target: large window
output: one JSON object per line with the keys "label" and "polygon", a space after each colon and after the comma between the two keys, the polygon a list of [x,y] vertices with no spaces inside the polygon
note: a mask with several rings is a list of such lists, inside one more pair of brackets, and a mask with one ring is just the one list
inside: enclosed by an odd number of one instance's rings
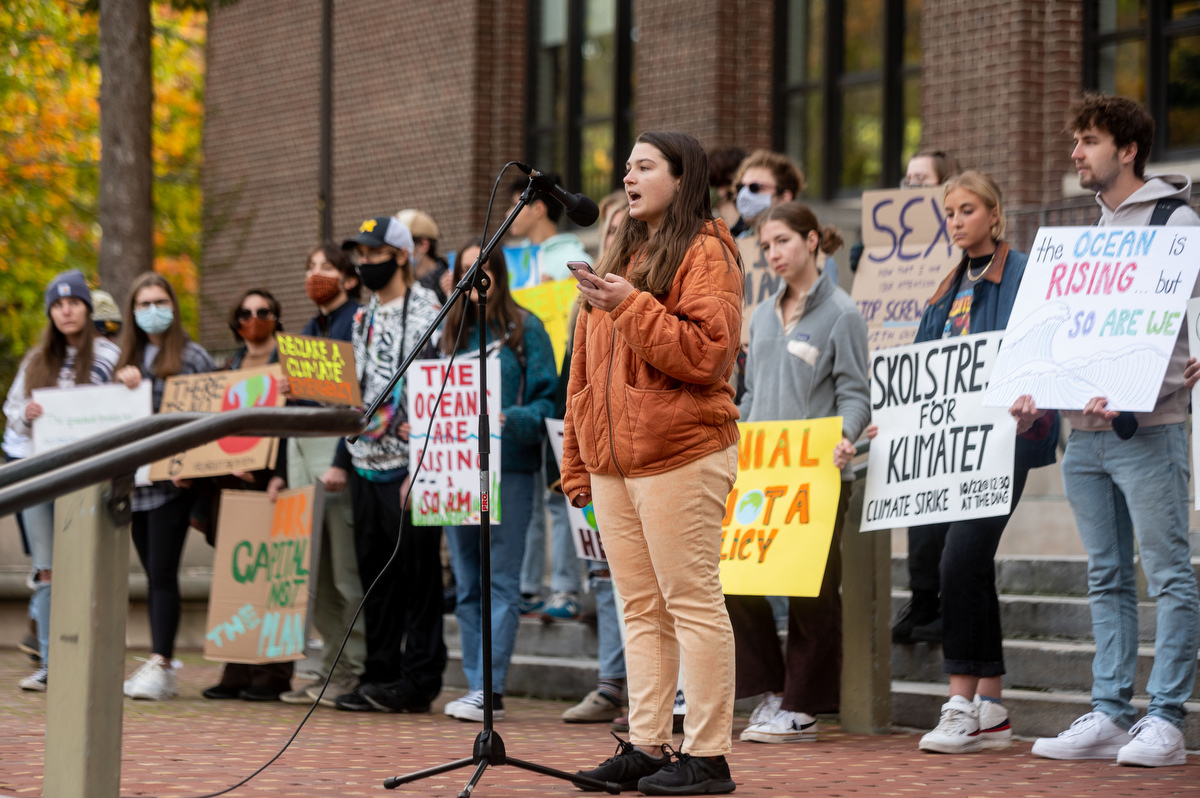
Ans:
{"label": "large window", "polygon": [[920,30],[921,0],[776,0],[775,85],[775,146],[802,164],[808,181],[807,194],[828,198],[858,194],[863,189],[897,184],[908,158],[919,148],[921,135],[920,99]]}
{"label": "large window", "polygon": [[1200,0],[1088,0],[1084,4],[1084,82],[1086,87],[1131,98],[1144,104],[1157,121],[1153,154],[1156,158],[1200,155]]}
{"label": "large window", "polygon": [[624,172],[613,167],[619,161],[623,163],[631,145],[635,77],[633,67],[632,0],[530,0],[527,142],[528,159],[537,169],[558,171],[569,190],[580,190],[597,200],[619,185]]}

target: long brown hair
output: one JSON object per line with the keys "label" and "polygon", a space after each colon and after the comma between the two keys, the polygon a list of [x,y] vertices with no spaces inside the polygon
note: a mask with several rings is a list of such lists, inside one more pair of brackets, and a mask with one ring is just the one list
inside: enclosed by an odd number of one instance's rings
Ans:
{"label": "long brown hair", "polygon": [[[59,375],[66,357],[67,339],[51,320],[43,330],[39,346],[29,354],[25,369],[26,397],[31,396],[32,389],[57,387]],[[89,307],[86,322],[81,333],[82,339],[77,351],[74,365],[75,373],[75,384],[90,384],[94,352],[94,345],[97,335]]]}
{"label": "long brown hair", "polygon": [[[489,273],[492,278],[488,292],[487,315],[487,325],[497,339],[510,341],[510,349],[516,350],[524,346],[524,313],[510,293],[507,267],[502,252],[494,248],[487,263]],[[478,312],[475,302],[459,302],[454,304],[446,315],[439,347],[444,354],[454,353],[459,327],[466,313],[466,329],[472,329],[477,322]],[[460,248],[455,256],[454,279],[457,284],[473,263],[464,263],[463,252],[478,245],[471,243]]]}
{"label": "long brown hair", "polygon": [[643,132],[636,141],[656,147],[667,161],[671,176],[680,178],[680,184],[672,201],[665,211],[656,234],[651,239],[647,223],[628,216],[622,222],[612,246],[602,256],[597,273],[602,278],[609,273],[622,274],[634,254],[641,250],[637,264],[631,264],[625,278],[636,288],[660,297],[668,293],[688,250],[712,216],[708,177],[707,155],[696,138],[680,131]]}
{"label": "long brown hair", "polygon": [[843,245],[843,239],[837,229],[829,225],[821,226],[810,206],[795,200],[771,206],[762,216],[757,225],[759,229],[768,221],[779,221],[806,239],[810,232],[816,231],[819,237],[818,248],[827,255],[831,254]]}
{"label": "long brown hair", "polygon": [[149,342],[148,336],[136,323],[134,310],[137,294],[144,288],[155,286],[162,288],[168,295],[172,304],[173,316],[172,324],[163,334],[163,344],[149,368],[154,377],[165,378],[177,374],[182,367],[183,353],[188,337],[182,326],[177,295],[170,283],[162,276],[154,272],[145,272],[133,281],[125,305],[124,317],[127,321],[122,327],[120,342],[121,354],[116,370],[128,365],[136,365],[139,369],[143,366],[145,349]]}

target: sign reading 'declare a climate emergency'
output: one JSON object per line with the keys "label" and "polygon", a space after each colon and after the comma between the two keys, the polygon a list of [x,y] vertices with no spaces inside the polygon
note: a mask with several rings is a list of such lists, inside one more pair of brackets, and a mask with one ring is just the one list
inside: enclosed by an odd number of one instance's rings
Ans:
{"label": "sign reading 'declare a climate emergency'", "polygon": [[995,363],[1002,332],[956,337],[873,352],[870,373],[872,420],[880,432],[871,443],[861,530],[868,531],[1008,514],[1011,504],[1016,426],[1006,409],[984,407],[982,398]]}

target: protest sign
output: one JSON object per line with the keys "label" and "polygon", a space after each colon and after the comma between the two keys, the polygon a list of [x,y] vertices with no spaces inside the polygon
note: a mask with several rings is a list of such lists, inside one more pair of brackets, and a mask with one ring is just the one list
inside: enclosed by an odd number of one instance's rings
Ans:
{"label": "protest sign", "polygon": [[571,279],[543,283],[535,287],[513,291],[514,300],[541,320],[552,343],[556,365],[561,368],[568,340],[572,331],[568,327],[572,306],[578,293],[575,280]]}
{"label": "protest sign", "polygon": [[912,343],[925,307],[941,282],[961,258],[961,251],[954,246],[947,232],[943,209],[943,188],[867,191],[862,194],[862,231],[864,247],[853,284],[852,295],[868,325],[869,347],[874,350]]}
{"label": "protest sign", "polygon": [[872,422],[879,426],[879,434],[871,443],[866,481],[861,532],[1008,514],[1011,505],[1016,426],[1006,409],[985,407],[982,399],[996,361],[1002,333],[995,332],[950,338],[872,352],[871,381]]}
{"label": "protest sign", "polygon": [[[253,407],[283,406],[285,398],[279,391],[278,380],[282,375],[281,366],[275,364],[260,368],[175,376],[166,380],[160,412],[224,412]],[[273,466],[278,438],[230,436],[152,463],[150,477],[156,481],[178,478],[214,476],[259,470]]]}
{"label": "protest sign", "polygon": [[511,246],[502,248],[509,275],[509,287],[511,291],[538,286],[541,282],[540,263],[540,246],[532,243],[521,246]]}
{"label": "protest sign", "polygon": [[1082,409],[1092,397],[1107,397],[1109,410],[1147,412],[1153,409],[1184,318],[1200,264],[1200,229],[1173,227],[1066,227],[1040,229],[1033,245],[985,399],[986,405],[1007,408],[1021,395],[1030,394],[1039,408]]}
{"label": "protest sign", "polygon": [[[1192,416],[1192,445],[1193,475],[1200,474],[1200,426],[1200,392],[1200,383],[1193,387],[1191,395]],[[1190,356],[1200,358],[1200,298],[1193,298],[1188,301],[1187,308],[1187,319]],[[1200,510],[1200,479],[1194,478],[1195,502],[1195,509]]]}
{"label": "protest sign", "polygon": [[351,342],[332,339],[280,333],[276,333],[278,357],[284,373],[288,378],[291,397],[356,407],[361,406],[362,402]]}
{"label": "protest sign", "polygon": [[[581,559],[607,561],[607,556],[600,537],[592,503],[581,509],[574,506],[567,500],[569,523],[577,557]],[[554,455],[558,461],[561,473],[563,445],[564,420],[547,418],[545,422]],[[565,500],[556,494],[550,501]]]}
{"label": "protest sign", "polygon": [[[39,454],[152,415],[152,383],[144,379],[136,389],[130,390],[123,385],[79,386],[64,390],[55,388],[36,389],[31,392],[31,399],[42,406],[44,414],[32,423],[32,454]],[[137,469],[135,484],[142,485],[150,484],[148,464]]]}
{"label": "protest sign", "polygon": [[316,574],[324,499],[320,484],[281,492],[273,504],[264,492],[222,490],[207,621],[204,657],[209,660],[252,664],[303,659],[310,614],[309,574]]}
{"label": "protest sign", "polygon": [[[412,488],[412,520],[416,526],[479,525],[481,510],[478,447],[478,357],[460,357],[450,366],[448,360],[416,360],[408,372],[408,415],[410,426],[410,462],[414,467],[421,457],[421,469]],[[488,394],[487,409],[490,431],[489,488],[489,518],[494,523],[501,522],[500,479],[501,443],[500,405],[501,382],[499,357],[489,357],[487,361]],[[446,385],[440,404],[436,402],[444,380]]]}
{"label": "protest sign", "polygon": [[769,268],[761,248],[757,235],[748,235],[737,239],[738,246],[744,269],[744,282],[741,344],[746,345],[749,341],[749,328],[754,309],[777,291],[782,284],[782,277]]}
{"label": "protest sign", "polygon": [[833,465],[832,451],[842,437],[842,418],[837,417],[798,421],[740,423],[738,478],[728,497],[722,527],[721,554],[721,580],[725,594],[754,595],[818,596],[831,544],[842,483],[840,470]]}

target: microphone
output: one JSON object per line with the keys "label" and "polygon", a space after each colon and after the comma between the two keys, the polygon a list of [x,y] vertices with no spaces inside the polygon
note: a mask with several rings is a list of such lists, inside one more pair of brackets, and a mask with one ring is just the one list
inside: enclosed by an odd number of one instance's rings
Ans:
{"label": "microphone", "polygon": [[517,161],[515,165],[524,173],[532,178],[538,190],[549,195],[557,202],[563,206],[569,219],[574,223],[582,227],[590,226],[596,222],[599,216],[599,209],[595,202],[582,193],[572,193],[552,181],[542,173],[525,163]]}

